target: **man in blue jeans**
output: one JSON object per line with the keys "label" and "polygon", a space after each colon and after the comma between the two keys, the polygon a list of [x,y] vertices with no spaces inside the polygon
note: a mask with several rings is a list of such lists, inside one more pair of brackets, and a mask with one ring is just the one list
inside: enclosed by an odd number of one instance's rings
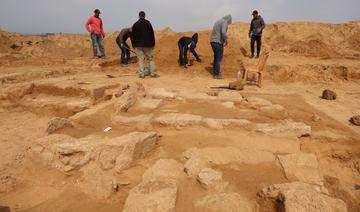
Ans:
{"label": "man in blue jeans", "polygon": [[[91,35],[92,45],[94,58],[100,57],[98,58],[103,58],[105,57],[105,53],[103,43],[103,37],[105,37],[105,33],[103,29],[103,23],[101,18],[100,17],[101,12],[99,11],[101,10],[97,9],[94,12],[94,16],[91,16],[86,23],[85,26],[85,27],[89,33],[90,31]],[[97,53],[97,45],[99,46],[100,54],[99,56]]]}
{"label": "man in blue jeans", "polygon": [[215,23],[213,29],[210,42],[214,53],[213,70],[213,74],[215,79],[223,79],[221,75],[220,66],[223,57],[224,51],[224,47],[227,46],[228,42],[228,38],[227,34],[228,26],[232,23],[232,19],[231,15],[227,15]]}

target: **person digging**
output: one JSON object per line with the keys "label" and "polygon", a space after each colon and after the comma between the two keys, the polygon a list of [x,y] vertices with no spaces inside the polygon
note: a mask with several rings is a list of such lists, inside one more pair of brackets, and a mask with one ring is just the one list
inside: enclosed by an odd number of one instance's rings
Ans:
{"label": "person digging", "polygon": [[187,56],[189,50],[192,54],[193,54],[196,59],[197,62],[202,63],[202,61],[196,51],[195,51],[197,43],[198,43],[198,33],[195,33],[192,37],[188,37],[184,36],[180,38],[178,42],[179,54],[179,65],[184,67],[185,68],[186,68],[191,65],[190,64]]}
{"label": "person digging", "polygon": [[122,66],[127,66],[131,61],[130,55],[130,51],[131,51],[129,46],[126,42],[131,36],[132,32],[132,28],[123,28],[117,37],[116,40],[116,42],[119,47],[121,51],[120,64]]}

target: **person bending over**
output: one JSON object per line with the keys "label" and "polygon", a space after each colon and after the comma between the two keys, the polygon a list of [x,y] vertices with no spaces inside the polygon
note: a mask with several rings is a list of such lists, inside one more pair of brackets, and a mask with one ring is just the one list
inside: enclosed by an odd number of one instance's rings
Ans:
{"label": "person bending over", "polygon": [[231,15],[227,15],[215,23],[212,32],[210,41],[212,49],[213,49],[214,56],[213,67],[213,75],[215,79],[223,79],[221,75],[221,71],[220,66],[221,68],[221,62],[223,58],[224,52],[224,47],[228,45],[228,34],[227,36],[228,26],[232,23],[232,19]]}
{"label": "person bending over", "polygon": [[195,33],[192,37],[188,37],[184,36],[180,38],[178,42],[179,52],[179,63],[180,65],[185,67],[186,69],[189,65],[187,56],[189,49],[192,54],[193,54],[197,61],[201,63],[202,61],[199,56],[195,50],[196,46],[198,42],[198,33]]}
{"label": "person bending over", "polygon": [[121,54],[120,63],[122,66],[125,66],[130,63],[130,48],[128,44],[126,42],[131,36],[132,29],[130,28],[123,28],[116,39],[116,42],[121,50]]}

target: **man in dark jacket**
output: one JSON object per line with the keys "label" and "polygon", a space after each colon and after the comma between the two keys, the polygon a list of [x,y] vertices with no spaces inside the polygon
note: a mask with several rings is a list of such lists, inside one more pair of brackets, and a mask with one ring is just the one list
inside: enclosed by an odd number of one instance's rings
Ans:
{"label": "man in dark jacket", "polygon": [[261,49],[261,42],[262,32],[265,27],[265,23],[262,17],[259,15],[257,10],[256,10],[252,12],[253,18],[250,25],[249,36],[251,40],[251,56],[249,57],[253,58],[254,57],[255,43],[256,41],[257,49],[257,54],[256,58],[259,58]]}
{"label": "man in dark jacket", "polygon": [[187,37],[185,36],[180,38],[178,42],[179,52],[179,63],[180,65],[185,67],[186,69],[188,66],[188,61],[187,54],[189,49],[198,62],[203,62],[202,61],[195,50],[198,40],[198,33],[196,33],[191,37]]}
{"label": "man in dark jacket", "polygon": [[133,25],[132,30],[132,34],[131,38],[133,47],[136,48],[136,53],[138,58],[139,64],[139,77],[142,78],[149,74],[145,71],[144,62],[144,57],[146,56],[148,63],[149,61],[150,69],[150,76],[154,78],[158,76],[156,71],[156,67],[153,55],[153,49],[155,45],[155,37],[153,28],[150,22],[145,19],[145,12],[141,11],[139,14],[139,20]]}
{"label": "man in dark jacket", "polygon": [[123,28],[116,39],[116,41],[118,45],[121,50],[121,55],[120,64],[123,66],[125,66],[130,63],[130,48],[128,44],[126,43],[127,39],[131,37],[132,28]]}

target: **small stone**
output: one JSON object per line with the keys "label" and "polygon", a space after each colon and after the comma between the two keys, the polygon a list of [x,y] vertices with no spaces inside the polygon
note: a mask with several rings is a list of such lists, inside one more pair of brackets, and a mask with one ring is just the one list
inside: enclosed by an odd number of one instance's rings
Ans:
{"label": "small stone", "polygon": [[360,115],[355,116],[351,117],[350,122],[355,125],[358,126],[360,126]]}
{"label": "small stone", "polygon": [[74,167],[73,167],[69,165],[65,166],[64,166],[63,170],[66,172],[70,172],[70,171],[74,170]]}
{"label": "small stone", "polygon": [[117,98],[121,97],[124,93],[123,91],[120,91],[116,93],[115,96]]}
{"label": "small stone", "polygon": [[126,112],[133,106],[134,106],[137,101],[137,96],[135,92],[131,92],[129,91],[116,100],[115,105],[114,105],[118,114],[122,112]]}
{"label": "small stone", "polygon": [[222,173],[213,169],[209,168],[205,168],[201,170],[197,177],[197,181],[200,183],[203,188],[208,189],[217,185],[221,184],[222,180]]}
{"label": "small stone", "polygon": [[117,192],[119,189],[119,185],[115,183],[113,183],[113,190]]}
{"label": "small stone", "polygon": [[246,85],[246,81],[244,80],[239,80],[229,83],[229,87],[230,89],[239,90],[243,90],[245,85]]}
{"label": "small stone", "polygon": [[336,100],[337,96],[337,94],[335,92],[328,89],[324,90],[322,94],[322,98],[328,100]]}
{"label": "small stone", "polygon": [[130,87],[130,85],[126,84],[127,85],[123,85],[121,89],[124,91],[124,90],[128,90]]}
{"label": "small stone", "polygon": [[48,123],[47,130],[46,130],[48,134],[51,134],[57,131],[58,130],[68,127],[73,127],[73,125],[71,121],[67,119],[63,118],[55,117],[56,118],[52,118]]}
{"label": "small stone", "polygon": [[209,167],[209,165],[208,161],[200,157],[192,157],[185,163],[184,167],[184,171],[187,175],[192,176],[196,176],[205,168]]}
{"label": "small stone", "polygon": [[321,117],[315,114],[312,115],[312,120],[313,122],[317,122],[321,120]]}

